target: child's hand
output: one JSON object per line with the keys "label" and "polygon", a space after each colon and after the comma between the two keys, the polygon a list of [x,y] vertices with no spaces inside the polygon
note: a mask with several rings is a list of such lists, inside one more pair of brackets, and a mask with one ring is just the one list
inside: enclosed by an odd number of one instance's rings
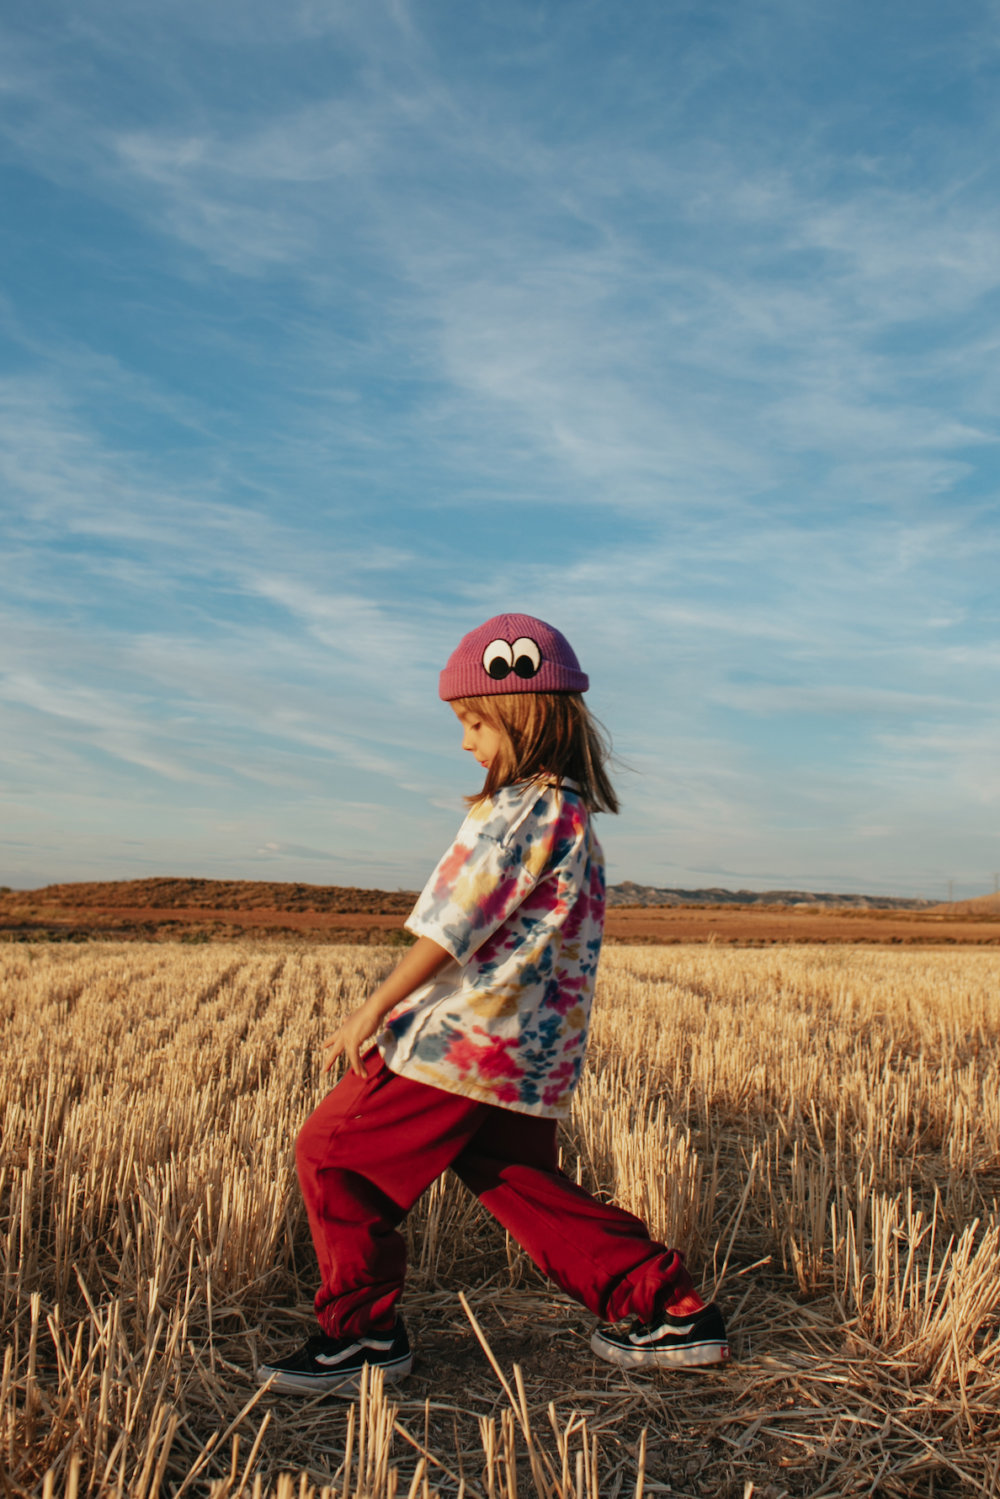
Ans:
{"label": "child's hand", "polygon": [[365,1077],[365,1070],[361,1060],[361,1050],[365,1042],[379,1029],[382,1013],[378,1008],[373,1008],[370,999],[352,1013],[324,1044],[324,1050],[330,1047],[331,1053],[323,1069],[328,1072],[338,1057],[345,1054],[351,1070],[359,1077]]}
{"label": "child's hand", "polygon": [[351,1070],[362,1079],[365,1073],[360,1054],[363,1044],[380,1029],[383,1018],[416,988],[429,980],[452,955],[429,938],[420,936],[389,976],[359,1008],[353,1012],[323,1045],[332,1050],[323,1070],[327,1072],[339,1056],[346,1055]]}

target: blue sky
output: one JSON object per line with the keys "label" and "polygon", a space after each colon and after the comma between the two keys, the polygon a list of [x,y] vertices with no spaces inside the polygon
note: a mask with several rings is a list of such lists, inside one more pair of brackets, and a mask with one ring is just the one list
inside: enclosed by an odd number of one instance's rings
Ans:
{"label": "blue sky", "polygon": [[668,885],[784,886],[955,896],[991,889],[999,853],[1000,11],[992,4],[643,3],[325,3],[321,0],[35,3],[0,20],[0,630],[0,884],[180,874],[408,886],[422,882],[477,782],[435,688],[438,669],[462,633],[505,608],[535,613],[564,629],[592,677],[591,705],[615,736],[624,814],[601,824],[611,877]]}

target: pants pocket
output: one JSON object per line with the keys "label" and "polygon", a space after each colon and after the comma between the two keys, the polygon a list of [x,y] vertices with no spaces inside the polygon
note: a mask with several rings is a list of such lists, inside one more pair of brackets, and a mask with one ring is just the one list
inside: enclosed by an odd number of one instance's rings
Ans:
{"label": "pants pocket", "polygon": [[366,1073],[363,1079],[350,1070],[344,1075],[308,1118],[300,1131],[296,1144],[296,1154],[300,1177],[304,1171],[319,1170],[329,1165],[332,1149],[351,1128],[363,1120],[365,1101],[383,1086],[389,1074],[377,1048],[373,1048],[361,1058]]}

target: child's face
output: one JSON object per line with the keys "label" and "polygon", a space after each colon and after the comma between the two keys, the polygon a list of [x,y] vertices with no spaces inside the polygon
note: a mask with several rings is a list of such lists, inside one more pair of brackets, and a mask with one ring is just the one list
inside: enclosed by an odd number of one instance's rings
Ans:
{"label": "child's face", "polygon": [[463,728],[462,748],[472,753],[482,766],[488,769],[499,752],[501,740],[499,732],[466,708],[459,702],[452,702],[451,706]]}

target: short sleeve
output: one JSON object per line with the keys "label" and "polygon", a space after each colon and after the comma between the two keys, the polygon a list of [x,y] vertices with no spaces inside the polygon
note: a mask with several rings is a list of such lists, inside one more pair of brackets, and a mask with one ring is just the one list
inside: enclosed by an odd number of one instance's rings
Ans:
{"label": "short sleeve", "polygon": [[550,791],[529,790],[527,807],[523,787],[516,801],[489,805],[474,810],[433,872],[404,926],[415,935],[429,937],[462,964],[509,919],[543,876],[551,857],[558,809],[558,797]]}

